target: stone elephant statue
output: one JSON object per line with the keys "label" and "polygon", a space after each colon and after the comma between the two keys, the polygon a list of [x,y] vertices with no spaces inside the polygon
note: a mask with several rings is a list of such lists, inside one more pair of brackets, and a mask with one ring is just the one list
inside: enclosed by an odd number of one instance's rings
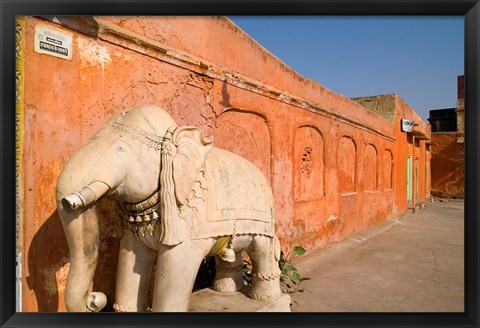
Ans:
{"label": "stone elephant statue", "polygon": [[272,191],[267,180],[256,166],[240,156],[213,146],[212,141],[202,135],[198,128],[189,126],[177,126],[169,114],[156,106],[145,106],[118,113],[85,145],[68,160],[59,177],[56,188],[57,207],[67,239],[70,253],[70,265],[65,294],[65,300],[68,311],[80,312],[99,311],[105,306],[106,298],[102,292],[88,293],[97,265],[99,242],[98,214],[94,207],[100,198],[110,196],[116,200],[116,217],[121,234],[114,309],[120,312],[147,311],[149,278],[156,261],[155,283],[151,310],[155,312],[187,311],[195,278],[202,260],[208,256],[215,256],[217,269],[212,288],[221,292],[232,292],[243,288],[241,272],[242,262],[241,251],[245,249],[252,261],[252,283],[248,296],[256,300],[271,301],[281,296],[278,262],[280,255],[280,244],[274,233],[274,211]]}

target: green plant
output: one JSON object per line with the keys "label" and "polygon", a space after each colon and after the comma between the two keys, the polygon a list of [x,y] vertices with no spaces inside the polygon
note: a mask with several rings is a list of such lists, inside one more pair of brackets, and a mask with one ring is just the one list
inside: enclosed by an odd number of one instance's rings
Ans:
{"label": "green plant", "polygon": [[243,258],[243,262],[242,269],[241,271],[244,282],[247,285],[251,285],[252,277],[252,265],[249,258],[248,259]]}
{"label": "green plant", "polygon": [[[310,278],[301,276],[294,264],[293,260],[291,260],[291,254],[289,251],[286,256],[283,251],[281,251],[280,258],[278,263],[280,271],[280,285],[283,293],[291,295],[297,293],[297,292],[302,293],[305,291],[305,288],[300,288],[303,281],[311,280]],[[243,278],[246,285],[250,285],[252,278],[252,266],[250,260],[243,258],[242,274]],[[306,251],[303,247],[299,246],[295,246],[293,249],[293,253],[298,256],[303,255]],[[299,304],[295,301],[294,301],[297,305]]]}
{"label": "green plant", "polygon": [[[282,291],[290,295],[297,293],[297,292],[302,293],[305,291],[305,288],[300,288],[303,281],[311,280],[310,278],[301,276],[293,262],[290,258],[291,253],[289,251],[286,256],[282,250],[281,252],[279,263],[279,267],[281,271],[280,276],[280,282]],[[303,255],[306,251],[303,247],[299,246],[295,246],[293,249],[293,253],[299,256]],[[299,303],[295,302],[297,305]]]}

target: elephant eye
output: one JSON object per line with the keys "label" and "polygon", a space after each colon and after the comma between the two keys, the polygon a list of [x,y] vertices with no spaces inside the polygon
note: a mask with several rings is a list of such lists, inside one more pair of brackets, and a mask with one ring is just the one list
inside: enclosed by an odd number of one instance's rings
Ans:
{"label": "elephant eye", "polygon": [[118,145],[116,148],[117,151],[120,152],[126,152],[127,149],[122,145]]}

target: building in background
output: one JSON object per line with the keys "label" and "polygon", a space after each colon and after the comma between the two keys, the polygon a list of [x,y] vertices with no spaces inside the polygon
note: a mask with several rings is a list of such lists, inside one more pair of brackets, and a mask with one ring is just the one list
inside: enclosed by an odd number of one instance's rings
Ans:
{"label": "building in background", "polygon": [[437,197],[446,198],[464,198],[464,129],[464,76],[462,75],[457,77],[457,108],[430,110],[429,121],[432,127],[432,195]]}
{"label": "building in background", "polygon": [[[299,244],[311,252],[422,204],[430,198],[430,126],[397,95],[392,95],[350,99],[298,74],[252,39],[228,19],[223,17],[19,17],[17,21],[17,188],[18,255],[23,269],[19,281],[20,311],[64,311],[64,289],[69,266],[68,247],[56,209],[55,186],[59,173],[70,156],[83,145],[117,112],[144,104],[158,105],[169,112],[179,125],[196,125],[208,136],[213,136],[215,145],[245,157],[257,165],[269,180],[273,190],[275,202],[276,231],[285,252]],[[107,295],[110,309],[114,299],[117,256],[119,240],[114,237],[114,204],[105,198],[97,208],[105,218],[100,224],[100,254],[93,287]]]}

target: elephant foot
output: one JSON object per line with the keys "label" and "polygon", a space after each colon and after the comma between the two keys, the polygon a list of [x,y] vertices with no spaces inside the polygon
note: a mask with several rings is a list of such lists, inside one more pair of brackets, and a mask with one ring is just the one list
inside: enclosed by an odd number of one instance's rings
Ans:
{"label": "elephant foot", "polygon": [[263,293],[258,291],[254,291],[252,290],[248,292],[248,297],[249,297],[253,300],[263,302],[272,302],[280,298],[281,294],[277,293]]}
{"label": "elephant foot", "polygon": [[142,309],[138,309],[137,307],[129,307],[120,305],[116,303],[114,303],[113,306],[114,311],[117,312],[151,312],[151,308],[147,307]]}
{"label": "elephant foot", "polygon": [[249,297],[254,300],[262,302],[271,302],[277,300],[280,296],[281,295],[262,294],[252,291],[251,290],[248,294]]}
{"label": "elephant foot", "polygon": [[240,253],[235,253],[235,262],[227,262],[216,256],[215,260],[216,266],[216,272],[212,287],[215,290],[222,293],[235,292],[242,289],[244,286],[243,278],[241,273],[242,269],[242,258]]}
{"label": "elephant foot", "polygon": [[248,296],[252,299],[259,301],[266,302],[271,302],[277,299],[281,296],[282,292],[280,286],[279,279],[277,278],[271,280],[263,279],[264,277],[259,278],[254,276],[252,279],[252,286],[248,292]]}
{"label": "elephant foot", "polygon": [[216,276],[213,282],[212,288],[216,291],[224,293],[235,292],[242,289],[244,285],[243,284],[243,279],[241,275],[242,274],[235,274],[231,275],[222,277],[218,277]]}

